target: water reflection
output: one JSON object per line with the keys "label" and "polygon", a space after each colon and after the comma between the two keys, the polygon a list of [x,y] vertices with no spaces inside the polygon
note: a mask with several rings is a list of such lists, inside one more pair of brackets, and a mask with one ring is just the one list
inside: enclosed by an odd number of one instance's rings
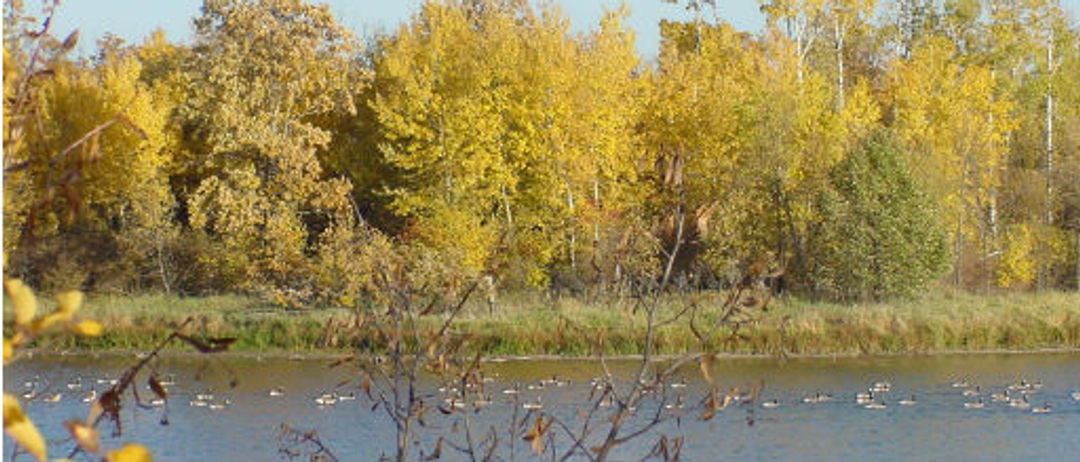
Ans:
{"label": "water reflection", "polygon": [[[638,440],[615,455],[618,460],[642,457],[661,434],[686,436],[685,460],[832,460],[856,458],[867,460],[952,460],[956,459],[1057,460],[1080,453],[1080,403],[1070,395],[1080,389],[1080,353],[1024,355],[960,355],[915,357],[775,360],[763,359],[732,359],[717,361],[713,373],[721,390],[764,381],[753,427],[746,425],[744,411],[731,407],[709,422],[699,422],[691,416],[658,428],[652,437]],[[121,438],[106,438],[102,445],[109,449],[136,440],[152,448],[156,460],[264,460],[278,458],[275,434],[282,422],[296,428],[314,428],[337,456],[347,460],[371,460],[393,451],[394,432],[389,418],[358,390],[359,372],[346,366],[328,368],[328,361],[231,357],[220,359],[181,356],[165,358],[158,367],[171,397],[167,403],[154,402],[143,378],[138,389],[148,408],[126,407],[122,414],[125,432]],[[513,412],[526,412],[525,405],[536,405],[572,423],[602,370],[594,360],[488,362],[482,369],[488,378],[482,412],[469,415],[475,428],[503,427]],[[51,442],[54,456],[70,449],[62,421],[86,416],[86,395],[101,390],[131,362],[131,358],[111,356],[96,357],[38,357],[4,369],[4,389],[10,393],[31,392],[26,409]],[[694,368],[687,369],[668,393],[684,393],[687,401],[699,399],[706,387]],[[419,446],[430,449],[440,434],[454,437],[453,417],[432,418]],[[635,371],[633,362],[611,362],[614,375],[627,377]],[[871,393],[884,408],[868,409],[855,398],[860,393]],[[1010,403],[1028,395],[1029,409]],[[1046,403],[1052,409],[1045,415],[1031,412]],[[982,398],[984,409],[964,407]],[[518,441],[517,454],[528,454],[525,443]],[[170,426],[158,425],[166,412]],[[913,406],[899,403],[914,396]],[[441,384],[429,382],[433,394]],[[5,444],[5,458],[10,457],[10,444]],[[994,399],[1008,392],[1009,400]],[[478,403],[461,403],[467,409]]]}

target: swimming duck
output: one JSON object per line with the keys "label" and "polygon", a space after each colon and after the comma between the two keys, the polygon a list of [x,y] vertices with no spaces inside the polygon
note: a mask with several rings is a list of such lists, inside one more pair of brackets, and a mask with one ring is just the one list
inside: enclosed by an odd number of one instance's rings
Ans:
{"label": "swimming duck", "polygon": [[232,405],[232,400],[229,398],[225,398],[222,402],[218,403],[208,403],[207,407],[211,410],[222,410]]}
{"label": "swimming duck", "polygon": [[206,391],[195,394],[195,400],[206,401],[208,402],[213,400],[214,396],[212,390],[208,389]]}
{"label": "swimming duck", "polygon": [[165,405],[165,399],[159,398],[154,398],[150,400],[149,400],[148,404],[151,406],[156,407],[161,407]]}
{"label": "swimming duck", "polygon": [[189,406],[194,407],[207,407],[209,403],[207,401],[199,399],[194,399],[189,401]]}
{"label": "swimming duck", "polygon": [[685,380],[686,379],[681,379],[677,382],[672,383],[668,386],[675,389],[686,388],[687,384]]}
{"label": "swimming duck", "polygon": [[1045,414],[1050,413],[1052,409],[1050,405],[1048,403],[1044,402],[1045,403],[1041,406],[1032,408],[1032,413],[1041,414]]}
{"label": "swimming duck", "polygon": [[538,410],[543,408],[542,399],[539,395],[535,402],[527,402],[522,404],[522,408],[528,410]]}
{"label": "swimming duck", "polygon": [[97,394],[95,389],[91,388],[87,394],[83,396],[84,397],[80,400],[84,403],[90,403],[96,401],[97,397]]}
{"label": "swimming duck", "polygon": [[968,382],[967,382],[966,378],[963,378],[958,381],[954,382],[951,384],[952,388],[968,388],[969,386]]}
{"label": "swimming duck", "polygon": [[60,401],[62,397],[62,393],[53,393],[43,398],[43,401],[50,403],[55,403]]}
{"label": "swimming duck", "polygon": [[981,397],[975,402],[964,402],[964,408],[969,409],[981,409],[985,408],[985,404]]}
{"label": "swimming duck", "polygon": [[1019,409],[1026,409],[1030,408],[1030,403],[1026,395],[1022,394],[1020,398],[1015,398],[1009,401],[1009,406]]}
{"label": "swimming duck", "polygon": [[1005,389],[1003,393],[993,393],[991,396],[991,400],[994,402],[1009,402],[1011,399],[1009,390]]}
{"label": "swimming duck", "polygon": [[280,387],[275,387],[269,390],[268,394],[272,397],[280,397],[284,395],[284,391],[283,387],[278,386]]}
{"label": "swimming duck", "polygon": [[355,392],[350,392],[349,394],[345,395],[336,395],[338,401],[348,401],[355,400],[356,396]]}
{"label": "swimming duck", "polygon": [[914,394],[912,395],[911,395],[910,399],[903,399],[899,401],[899,404],[903,406],[912,406],[916,404],[917,404],[917,402]]}
{"label": "swimming duck", "polygon": [[779,407],[779,403],[777,399],[771,399],[773,400],[766,401],[762,403],[762,407],[768,409],[773,409]]}
{"label": "swimming duck", "polygon": [[882,393],[890,391],[891,387],[891,383],[884,381],[880,381],[874,383],[871,389],[874,393]]}
{"label": "swimming duck", "polygon": [[981,388],[980,386],[976,386],[972,389],[970,388],[963,391],[962,395],[966,397],[980,396],[981,394]]}
{"label": "swimming duck", "polygon": [[803,403],[813,404],[817,404],[832,401],[833,397],[828,394],[824,394],[820,392],[817,392],[813,395],[807,396],[802,399]]}
{"label": "swimming duck", "polygon": [[81,376],[77,376],[73,381],[67,383],[67,388],[73,390],[81,389],[83,386],[83,379]]}
{"label": "swimming duck", "polygon": [[863,406],[865,409],[876,410],[882,410],[887,408],[886,404],[883,401],[871,402]]}
{"label": "swimming duck", "polygon": [[855,400],[856,404],[868,404],[873,402],[874,396],[873,391],[868,391],[866,392],[860,392],[856,393]]}
{"label": "swimming duck", "polygon": [[333,405],[337,403],[337,397],[332,394],[325,393],[315,398],[314,397],[314,401],[319,407]]}
{"label": "swimming duck", "polygon": [[1080,401],[1080,391],[1075,391],[1071,393],[1071,396],[1074,401]]}

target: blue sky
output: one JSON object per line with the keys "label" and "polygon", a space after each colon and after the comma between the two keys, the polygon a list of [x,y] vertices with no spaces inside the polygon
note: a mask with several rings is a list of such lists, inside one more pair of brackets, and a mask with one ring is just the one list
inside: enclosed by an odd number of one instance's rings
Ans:
{"label": "blue sky", "polygon": [[[159,26],[164,29],[169,40],[187,41],[192,34],[191,19],[200,13],[201,0],[64,0],[53,25],[53,34],[61,38],[75,28],[80,30],[80,44],[77,51],[81,54],[91,54],[96,48],[96,40],[109,31],[130,42],[138,42]],[[412,12],[416,10],[420,0],[324,0],[317,2],[329,4],[338,21],[360,36],[376,32],[392,31],[400,23],[408,20]],[[628,24],[637,33],[638,47],[647,56],[655,55],[659,40],[658,22],[662,19],[685,19],[691,17],[682,6],[669,4],[659,0],[627,0],[632,14]],[[597,23],[605,7],[610,9],[619,6],[620,0],[556,0],[571,21],[572,28],[577,31],[586,30]],[[742,30],[760,30],[764,21],[756,0],[722,1],[720,15]]]}
{"label": "blue sky", "polygon": [[[77,27],[82,35],[77,52],[86,56],[95,50],[97,39],[108,31],[130,42],[138,42],[156,28],[163,28],[168,38],[174,41],[187,41],[191,35],[191,21],[199,12],[202,0],[64,0],[53,26],[54,35],[62,37]],[[420,0],[325,0],[340,22],[360,36],[393,30],[400,23],[408,20]],[[655,56],[659,40],[658,22],[662,19],[686,19],[690,17],[683,7],[658,0],[626,0],[631,12],[629,26],[637,33],[637,46],[646,59]],[[617,7],[621,0],[555,0],[571,20],[572,28],[577,31],[586,30],[596,24],[604,9]],[[741,30],[758,31],[763,27],[764,19],[758,8],[759,0],[719,0],[719,16]],[[1062,3],[1075,21],[1080,10],[1080,0],[1063,0]]]}

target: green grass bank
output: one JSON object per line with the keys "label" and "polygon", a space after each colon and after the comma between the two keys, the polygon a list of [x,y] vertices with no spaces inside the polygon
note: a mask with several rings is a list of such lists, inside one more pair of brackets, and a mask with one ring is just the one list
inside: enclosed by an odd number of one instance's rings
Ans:
{"label": "green grass bank", "polygon": [[[795,298],[775,299],[763,321],[744,327],[741,340],[730,342],[721,334],[710,348],[719,353],[775,355],[784,352],[794,355],[914,354],[944,352],[1080,348],[1080,294],[1055,292],[995,295],[991,296],[939,291],[916,299],[880,303],[849,305],[805,301]],[[145,295],[132,297],[90,296],[80,314],[85,318],[98,320],[106,326],[106,334],[93,339],[63,337],[38,346],[44,349],[105,351],[110,350],[148,350],[190,315],[196,321],[186,332],[196,335],[237,337],[233,350],[255,352],[321,352],[353,349],[358,344],[377,342],[370,331],[352,328],[356,313],[342,308],[284,309],[250,297],[222,296],[192,298]],[[598,332],[603,331],[608,354],[637,354],[644,339],[645,316],[633,313],[628,301],[550,300],[539,294],[521,293],[502,297],[494,315],[489,315],[485,304],[468,305],[454,331],[469,338],[468,347],[488,355],[589,355]],[[693,337],[684,322],[661,328],[656,338],[660,353],[680,353],[692,347]],[[720,294],[695,294],[700,304],[720,303]],[[434,315],[427,321],[434,325],[442,320]],[[12,318],[5,303],[5,321]],[[179,342],[170,348],[184,349]]]}

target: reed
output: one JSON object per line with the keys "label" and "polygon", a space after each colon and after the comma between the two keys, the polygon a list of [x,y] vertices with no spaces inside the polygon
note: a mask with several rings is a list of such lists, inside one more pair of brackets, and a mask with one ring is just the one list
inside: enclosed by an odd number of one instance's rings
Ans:
{"label": "reed", "polygon": [[[718,353],[773,355],[781,353],[803,355],[913,354],[960,351],[1030,350],[1050,348],[1080,348],[1080,294],[1059,292],[1019,293],[984,295],[938,290],[914,299],[877,303],[839,304],[789,298],[774,301],[765,320],[742,329],[740,338],[732,342],[721,334],[710,345]],[[355,312],[349,309],[324,307],[285,309],[245,296],[180,297],[142,294],[134,297],[94,296],[87,301],[83,314],[106,325],[106,334],[96,338],[71,338],[40,346],[53,349],[117,350],[148,349],[188,317],[194,317],[193,334],[218,337],[237,337],[234,350],[268,352],[313,352],[347,350],[361,343],[378,344],[380,340],[364,329],[354,329]],[[504,295],[491,315],[485,302],[472,301],[456,324],[455,333],[469,338],[469,349],[488,355],[542,355],[587,356],[593,353],[597,338],[602,336],[607,354],[636,354],[644,341],[644,316],[625,300],[566,298],[552,300],[540,293],[523,292]],[[657,331],[657,346],[660,353],[680,353],[691,347],[694,338],[685,323],[666,326]],[[703,304],[720,303],[721,293],[699,293],[666,299],[660,311],[670,313],[689,301]],[[435,327],[440,318],[432,316],[429,323]]]}

